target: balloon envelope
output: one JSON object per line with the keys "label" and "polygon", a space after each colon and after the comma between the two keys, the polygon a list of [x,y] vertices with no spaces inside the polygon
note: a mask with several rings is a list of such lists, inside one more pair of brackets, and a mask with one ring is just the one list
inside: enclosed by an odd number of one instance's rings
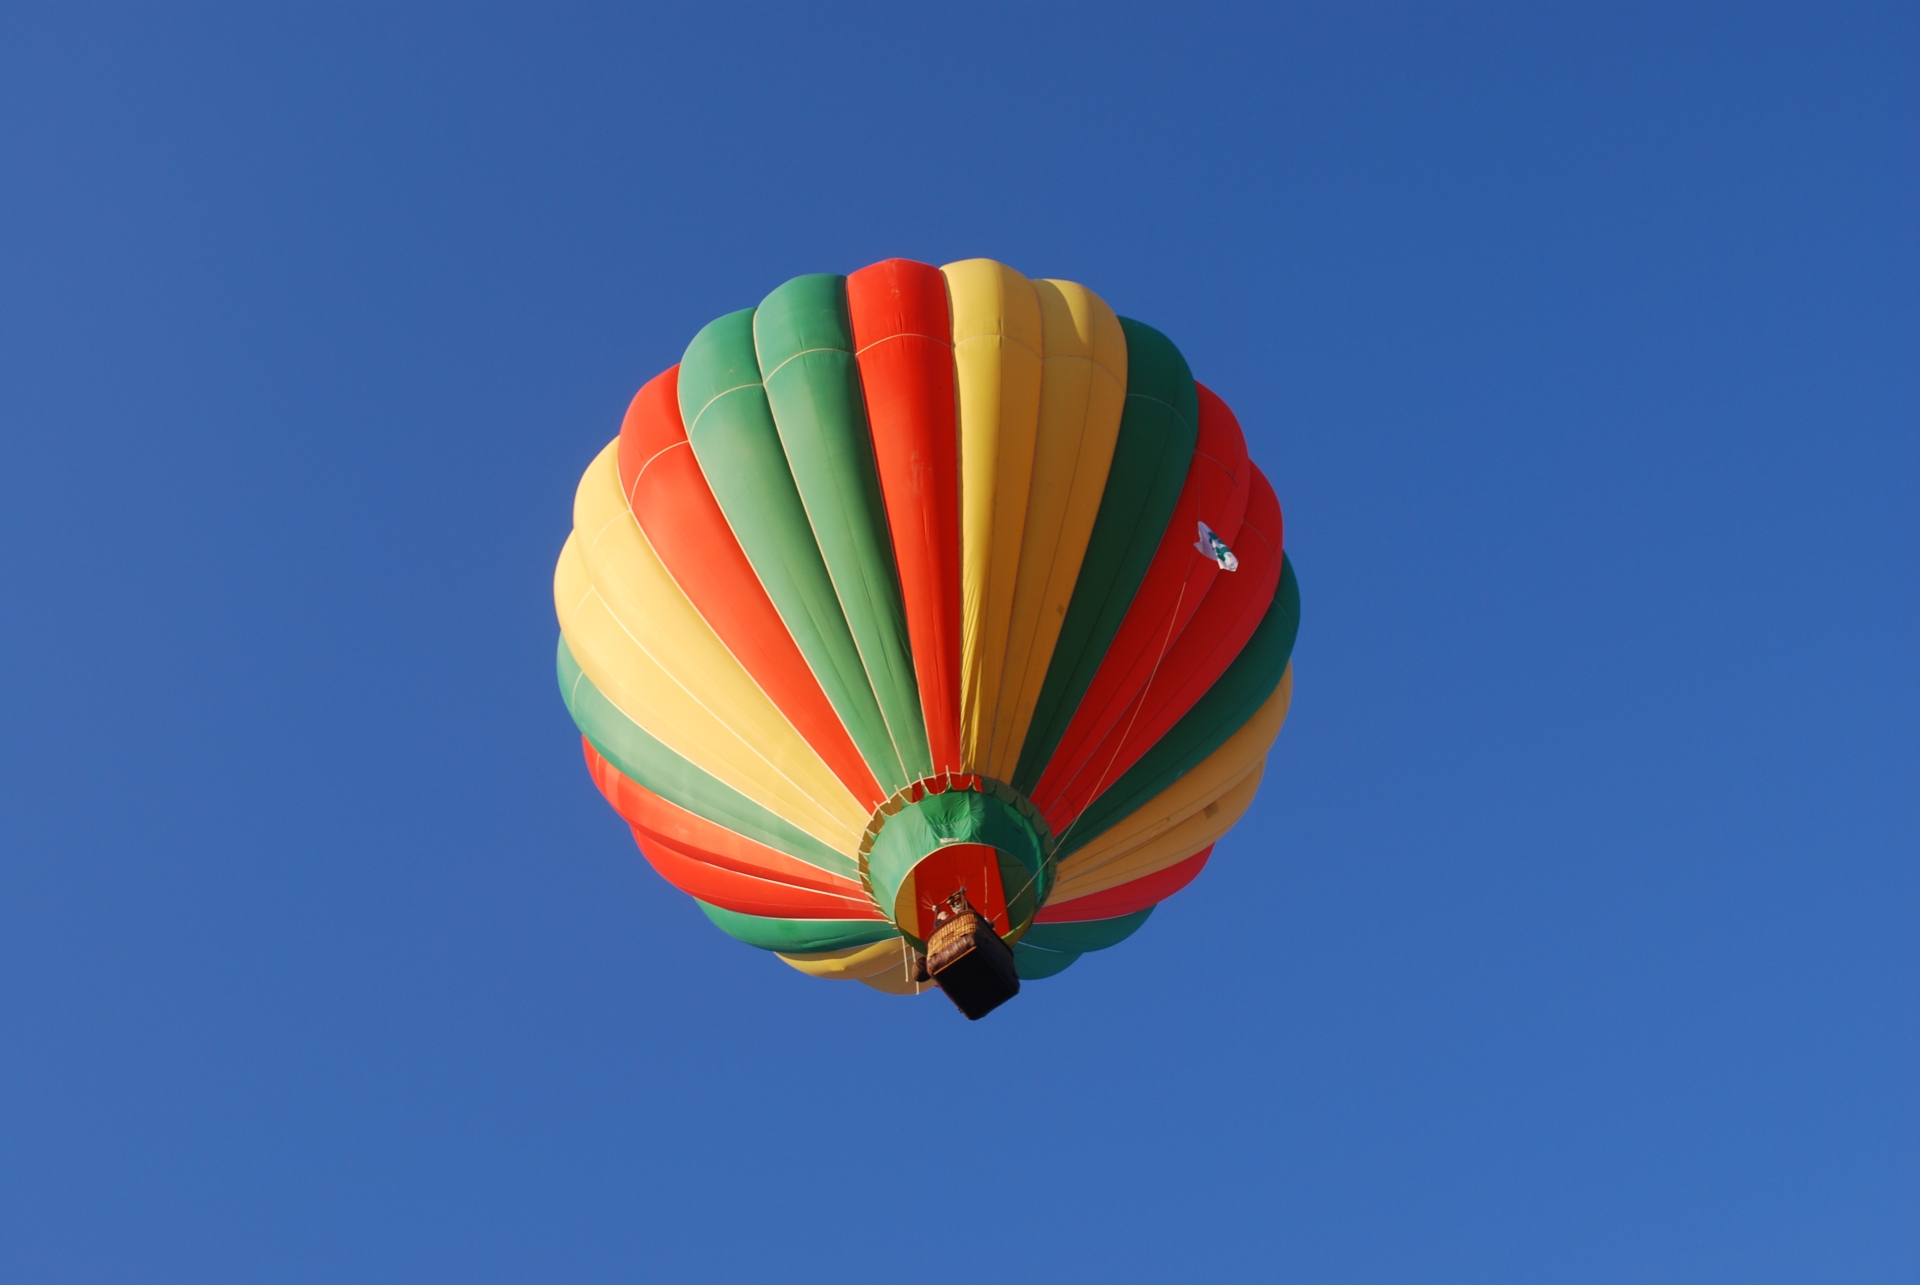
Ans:
{"label": "balloon envelope", "polygon": [[1011,943],[1021,978],[1044,978],[1131,935],[1159,903],[1191,881],[1251,801],[1288,706],[1299,605],[1277,501],[1228,406],[1196,381],[1174,343],[1072,282],[1030,279],[991,259],[934,266],[892,259],[849,275],[804,275],[700,330],[679,362],[639,390],[619,432],[583,474],[555,576],[559,681],[594,779],[653,865],[726,932],[812,975],[916,994],[906,961],[931,935],[936,908],[959,888]]}

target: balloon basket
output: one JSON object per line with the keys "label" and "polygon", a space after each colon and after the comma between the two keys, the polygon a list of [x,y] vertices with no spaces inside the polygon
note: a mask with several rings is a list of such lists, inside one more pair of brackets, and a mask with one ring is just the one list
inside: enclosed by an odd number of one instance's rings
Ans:
{"label": "balloon basket", "polygon": [[927,942],[927,952],[920,964],[918,980],[935,982],[969,1020],[978,1020],[1018,993],[1020,985],[1011,948],[995,931],[990,920],[972,907],[963,891],[954,893],[941,913],[939,923]]}

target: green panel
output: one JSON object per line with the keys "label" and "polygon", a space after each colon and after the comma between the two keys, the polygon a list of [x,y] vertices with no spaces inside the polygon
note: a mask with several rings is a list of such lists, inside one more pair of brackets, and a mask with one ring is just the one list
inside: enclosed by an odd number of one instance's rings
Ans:
{"label": "green panel", "polygon": [[1105,949],[1117,944],[1133,934],[1157,907],[1150,906],[1140,911],[1112,918],[1077,922],[1033,925],[1014,947],[1016,973],[1024,980],[1037,980],[1062,972],[1085,953]]}
{"label": "green panel", "polygon": [[1039,980],[1062,972],[1080,958],[1080,952],[1065,952],[1029,946],[1024,940],[1014,945],[1013,950],[1017,975],[1024,981]]}
{"label": "green panel", "polygon": [[924,857],[943,847],[961,843],[987,844],[1003,855],[1001,870],[1011,926],[1028,922],[1047,893],[1050,872],[1037,832],[1015,808],[995,797],[971,791],[957,790],[926,797],[887,817],[866,859],[873,899],[885,912],[890,912],[909,873]]}
{"label": "green panel", "polygon": [[763,949],[794,953],[804,953],[846,949],[875,943],[899,936],[895,927],[882,921],[808,920],[763,917],[730,911],[694,898],[695,902],[711,921],[737,940]]}
{"label": "green panel", "polygon": [[762,384],[754,348],[754,309],[726,315],[700,330],[685,352],[678,384],[679,401],[688,436],[703,473],[736,537],[806,660],[876,778],[889,793],[910,784],[808,520]]}
{"label": "green panel", "polygon": [[932,766],[910,648],[906,618],[852,340],[844,277],[819,273],[787,281],[763,300],[753,317],[753,336],[767,399],[814,536],[898,752],[911,780],[931,776]]}
{"label": "green panel", "polygon": [[562,636],[558,646],[557,665],[560,687],[574,721],[596,750],[625,775],[675,805],[735,832],[832,873],[856,879],[860,876],[857,862],[802,831],[680,756],[644,730],[601,693],[581,670]]}
{"label": "green panel", "polygon": [[1150,906],[1139,911],[1113,918],[1061,923],[1038,923],[1032,926],[1022,939],[1022,944],[1044,949],[1080,953],[1110,948],[1133,934],[1146,920],[1156,907]]}
{"label": "green panel", "polygon": [[1272,694],[1283,675],[1297,635],[1300,616],[1299,592],[1292,564],[1283,554],[1282,574],[1272,605],[1238,656],[1200,700],[1148,752],[1088,807],[1063,836],[1059,855],[1063,857],[1097,838],[1102,832],[1151,799],[1208,756],[1244,724]]}
{"label": "green panel", "polygon": [[1198,399],[1190,369],[1174,343],[1155,329],[1127,318],[1119,318],[1128,343],[1128,393],[1114,455],[1085,556],[1014,775],[1015,787],[1030,792],[1038,781],[1096,673],[1155,554],[1183,488],[1197,439]]}

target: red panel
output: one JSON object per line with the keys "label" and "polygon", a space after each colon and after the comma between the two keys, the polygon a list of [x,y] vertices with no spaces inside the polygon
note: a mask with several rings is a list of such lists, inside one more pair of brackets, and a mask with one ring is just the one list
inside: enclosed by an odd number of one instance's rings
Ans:
{"label": "red panel", "polygon": [[916,865],[913,871],[915,897],[918,904],[917,936],[926,941],[935,928],[937,911],[950,895],[964,886],[971,904],[991,919],[996,931],[1004,935],[1010,929],[996,850],[985,844],[955,844],[935,851]]}
{"label": "red panel", "polygon": [[895,258],[861,269],[846,280],[853,334],[902,590],[934,772],[960,768],[960,523],[958,507],[958,457],[950,315],[944,277],[936,267]]}
{"label": "red panel", "polygon": [[706,863],[700,855],[680,850],[667,841],[636,826],[633,833],[643,855],[662,877],[682,892],[722,908],[746,914],[789,919],[880,919],[864,896],[859,902],[748,875]]}
{"label": "red panel", "polygon": [[[742,890],[750,888],[763,900],[777,894],[789,902],[789,909],[745,911],[794,918],[882,919],[858,881],[822,870],[678,807],[625,776],[583,739],[586,760],[596,785],[632,828],[643,849],[663,875],[687,892],[731,909],[743,908],[706,895],[682,882],[687,877]],[[752,880],[751,886],[720,879],[722,873]],[[686,861],[717,871],[711,875],[689,870]],[[663,865],[659,857],[663,851],[679,859]],[[791,906],[814,907],[814,914]]]}
{"label": "red panel", "polygon": [[1179,891],[1194,879],[1209,859],[1214,847],[1210,844],[1206,849],[1169,867],[1121,885],[1068,901],[1048,904],[1036,916],[1035,923],[1065,923],[1111,918],[1133,913],[1159,903]]}
{"label": "red panel", "polygon": [[734,656],[840,780],[866,808],[876,807],[885,797],[751,567],[709,487],[687,439],[677,402],[677,365],[648,382],[633,399],[621,429],[618,451],[619,476],[630,508],[669,573]]}
{"label": "red panel", "polygon": [[1122,719],[1146,685],[1171,640],[1179,637],[1220,573],[1217,563],[1195,550],[1199,520],[1218,533],[1237,531],[1243,520],[1248,496],[1249,464],[1243,432],[1234,414],[1218,396],[1196,382],[1200,408],[1197,445],[1183,489],[1162,540],[1123,621],[1033,793],[1036,802],[1051,798]]}
{"label": "red panel", "polygon": [[1058,781],[1046,796],[1037,788],[1033,799],[1058,834],[1105,788],[1122,775],[1200,699],[1236,657],[1272,603],[1281,571],[1282,515],[1276,496],[1258,466],[1250,466],[1251,484],[1246,517],[1231,545],[1240,562],[1236,572],[1219,574],[1198,609],[1165,654],[1149,684],[1071,777]]}

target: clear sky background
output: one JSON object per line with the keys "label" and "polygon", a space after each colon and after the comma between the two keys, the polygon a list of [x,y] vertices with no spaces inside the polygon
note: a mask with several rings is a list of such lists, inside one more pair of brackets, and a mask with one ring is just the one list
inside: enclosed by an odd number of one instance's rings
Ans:
{"label": "clear sky background", "polygon": [[[0,1278],[24,1282],[1255,1280],[1350,1282],[1907,1282],[1920,1277],[1920,1028],[1916,1016],[1920,403],[1914,10],[1817,7],[1223,8],[845,7],[6,7],[0,48]],[[589,780],[554,680],[550,578],[579,472],[699,326],[804,271],[846,271],[895,254],[937,262],[982,255],[1081,282],[1169,335],[1238,413],[1282,500],[1304,600],[1295,703],[1258,802],[1197,882],[1130,939],[969,1025],[947,1005],[810,980],[720,933],[647,867]]]}

